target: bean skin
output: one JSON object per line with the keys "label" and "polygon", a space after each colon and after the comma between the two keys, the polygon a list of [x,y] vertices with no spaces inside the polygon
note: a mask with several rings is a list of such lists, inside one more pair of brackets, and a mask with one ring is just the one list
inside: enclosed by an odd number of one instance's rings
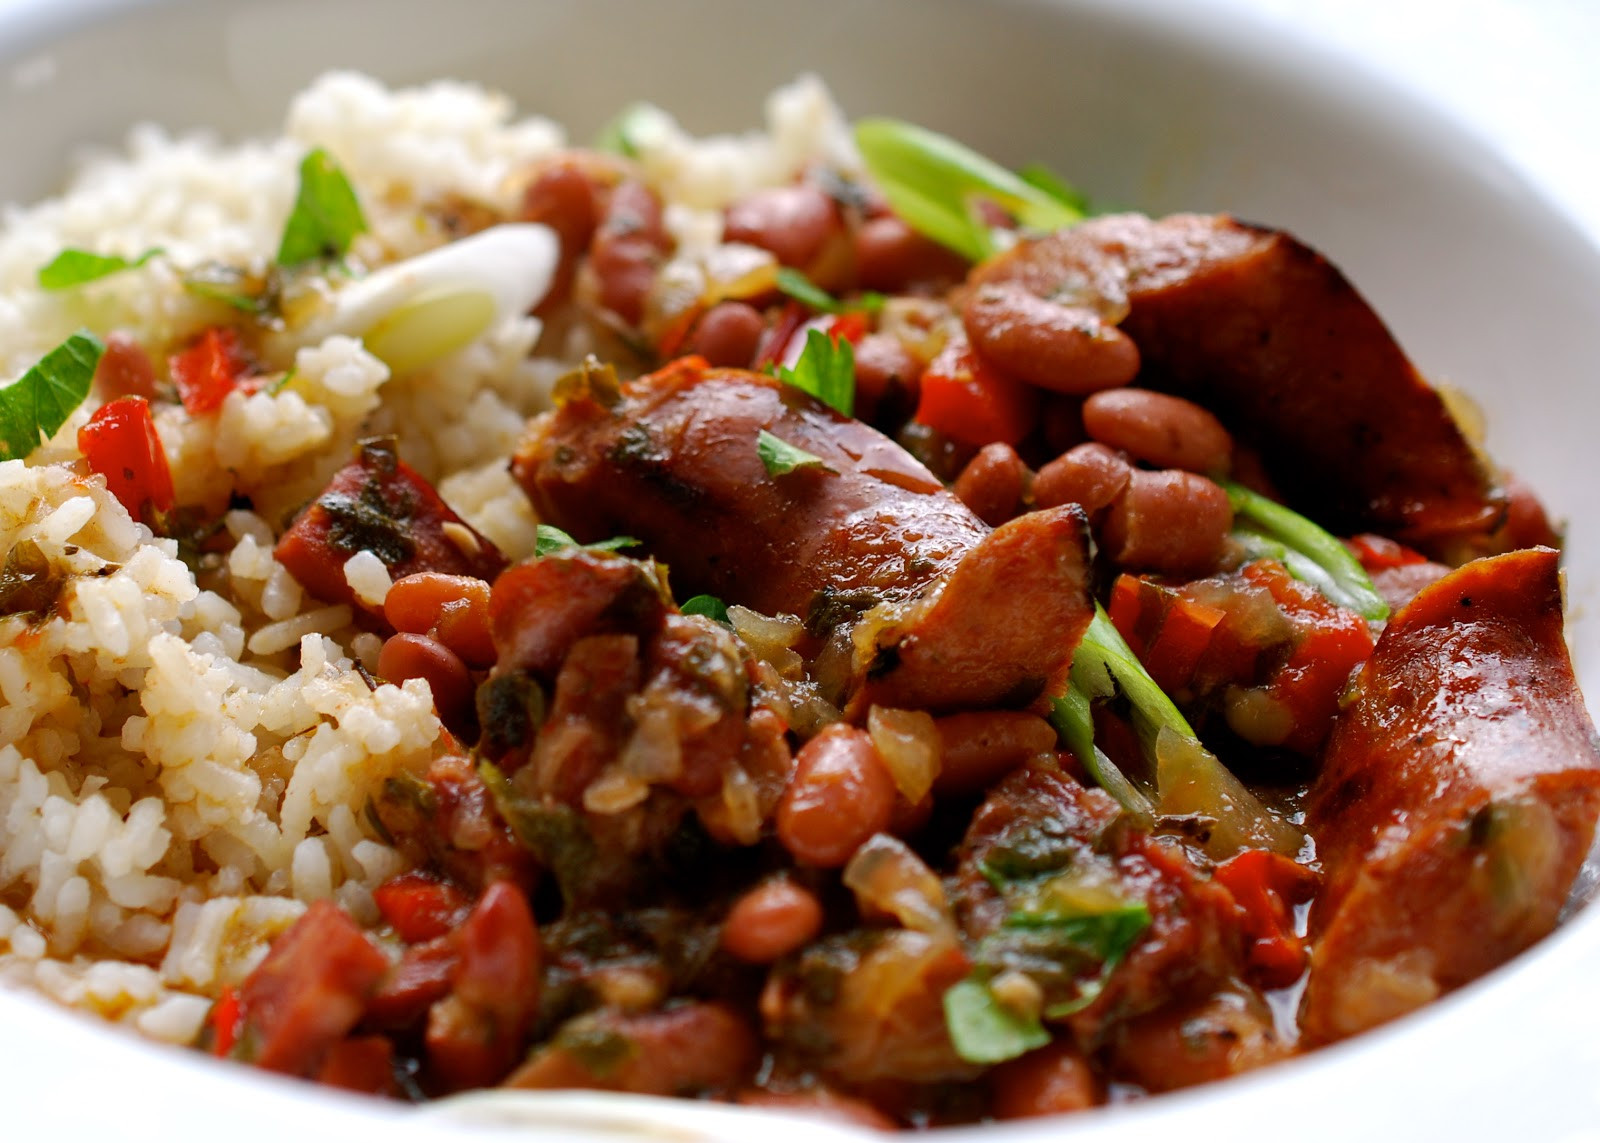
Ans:
{"label": "bean skin", "polygon": [[1148,471],[1135,469],[1122,496],[1110,507],[1098,537],[1113,560],[1122,567],[1177,573],[1203,573],[1212,569],[1220,556],[1234,517],[1226,494],[1216,483],[1202,476],[1177,470]]}
{"label": "bean skin", "polygon": [[972,291],[962,308],[962,320],[972,344],[984,358],[1006,373],[1044,389],[1080,395],[1125,385],[1139,372],[1139,352],[1130,338],[1089,309],[1062,305],[1038,296],[1017,284],[985,284]]}
{"label": "bean skin", "polygon": [[984,446],[964,468],[952,487],[953,492],[986,523],[996,527],[1016,515],[1031,474],[1013,447],[1001,441]]}
{"label": "bean skin", "polygon": [[1117,500],[1127,488],[1134,469],[1121,455],[1099,443],[1087,443],[1073,448],[1041,468],[1034,478],[1033,495],[1036,507],[1043,509],[1070,503],[1078,503],[1091,518]]}
{"label": "bean skin", "polygon": [[823,919],[822,908],[814,894],[793,882],[778,878],[763,883],[750,890],[736,901],[725,920],[721,935],[722,946],[736,958],[751,964],[770,964],[808,944],[820,931]]}
{"label": "bean skin", "polygon": [[862,288],[897,294],[926,289],[938,289],[962,281],[969,265],[961,256],[915,231],[896,215],[885,214],[865,222],[855,233],[855,252],[857,281]]}
{"label": "bean skin", "polygon": [[748,368],[754,360],[759,342],[766,329],[765,319],[754,307],[739,301],[724,301],[712,307],[699,320],[689,341],[688,351],[705,358],[712,366]]}
{"label": "bean skin", "polygon": [[724,235],[726,241],[743,243],[771,251],[783,265],[810,271],[825,255],[830,242],[841,239],[846,231],[837,203],[819,188],[808,184],[758,190],[730,206],[726,212]]}
{"label": "bean skin", "polygon": [[461,658],[440,642],[425,635],[403,632],[390,637],[379,652],[378,673],[385,680],[397,684],[412,678],[423,678],[429,683],[439,716],[449,725],[460,726],[461,720],[471,716],[474,708],[474,689],[468,668]]}
{"label": "bean skin", "polygon": [[490,587],[486,581],[473,577],[421,571],[394,582],[384,602],[385,619],[398,631],[432,636],[462,658],[469,666],[482,668],[494,665],[495,657],[489,614]]}
{"label": "bean skin", "polygon": [[1181,398],[1141,389],[1115,388],[1093,394],[1083,403],[1082,414],[1085,430],[1095,440],[1126,453],[1157,468],[1178,469],[1202,474],[1226,472],[1232,457],[1232,438],[1217,418],[1204,408]]}
{"label": "bean skin", "polygon": [[939,718],[936,723],[942,745],[941,768],[933,789],[939,794],[964,794],[980,792],[1034,757],[1056,750],[1057,736],[1055,729],[1041,716],[1022,711],[995,710],[957,713]]}
{"label": "bean skin", "polygon": [[896,803],[896,786],[865,730],[834,723],[802,747],[797,756],[795,771],[775,814],[777,838],[799,862],[827,868],[843,866],[865,840],[890,826]]}

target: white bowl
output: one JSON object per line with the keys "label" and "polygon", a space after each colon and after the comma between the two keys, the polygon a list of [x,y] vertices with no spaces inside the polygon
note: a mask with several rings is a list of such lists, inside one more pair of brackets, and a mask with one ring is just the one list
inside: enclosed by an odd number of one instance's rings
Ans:
{"label": "white bowl", "polygon": [[[1600,589],[1600,487],[1589,474],[1600,396],[1589,383],[1600,360],[1600,255],[1551,205],[1468,134],[1381,80],[1246,17],[1191,0],[1069,0],[978,4],[944,0],[810,0],[805,5],[705,0],[669,4],[619,0],[160,0],[25,0],[0,10],[1,200],[29,200],[53,189],[82,143],[114,143],[140,119],[237,135],[272,131],[290,95],[327,67],[358,67],[393,83],[445,76],[478,79],[569,125],[580,140],[625,102],[650,97],[699,132],[753,126],[763,93],[805,69],[822,73],[851,115],[896,114],[960,137],[1008,163],[1043,159],[1103,200],[1150,210],[1225,210],[1290,229],[1337,261],[1379,309],[1423,368],[1475,395],[1488,413],[1491,451],[1530,480],[1570,524],[1567,563],[1580,674],[1600,698],[1600,624],[1584,620]],[[1231,1082],[1063,1120],[954,1131],[945,1138],[1127,1140],[1167,1133],[1190,1142],[1279,1137],[1346,1143],[1353,1137],[1548,1140],[1600,1136],[1600,909],[1585,909],[1529,955],[1422,1012],[1355,1041]],[[450,1122],[154,1047],[0,989],[0,1063],[8,1139],[37,1138],[46,1131],[134,1140],[225,1135],[232,1140],[483,1137]],[[824,1131],[785,1119],[696,1105],[574,1096],[551,1099],[541,1139],[611,1139],[605,1120],[658,1124],[655,1137],[821,1139]]]}

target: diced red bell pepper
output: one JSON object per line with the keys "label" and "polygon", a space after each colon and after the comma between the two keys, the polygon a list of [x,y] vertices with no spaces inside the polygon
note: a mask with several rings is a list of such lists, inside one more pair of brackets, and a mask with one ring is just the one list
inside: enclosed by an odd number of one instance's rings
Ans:
{"label": "diced red bell pepper", "polygon": [[492,582],[508,561],[488,539],[470,528],[416,471],[397,458],[392,440],[363,441],[356,460],[336,473],[323,493],[302,511],[277,544],[275,556],[307,591],[323,601],[361,606],[344,575],[345,561],[361,550],[371,551],[382,560],[394,580],[423,571],[470,576]]}
{"label": "diced red bell pepper", "polygon": [[427,941],[444,935],[459,925],[467,916],[470,906],[464,895],[455,886],[419,872],[409,872],[393,878],[373,890],[374,902],[385,919],[403,940],[411,944]]}
{"label": "diced red bell pepper", "polygon": [[1111,620],[1154,679],[1168,693],[1178,693],[1188,687],[1218,625],[1225,619],[1225,612],[1185,597],[1179,592],[1125,573],[1115,582],[1108,610]]}
{"label": "diced red bell pepper", "polygon": [[319,901],[274,942],[267,956],[238,990],[242,1019],[237,1046],[239,1053],[262,1068],[303,1076],[314,1075],[331,1048],[352,1030],[389,968],[389,962],[350,916],[330,901]]}
{"label": "diced red bell pepper", "polygon": [[237,991],[231,987],[224,987],[207,1018],[211,1031],[211,1051],[213,1055],[224,1058],[229,1056],[238,1040],[241,1022],[242,1010]]}
{"label": "diced red bell pepper", "polygon": [[859,311],[851,311],[835,316],[828,328],[828,333],[833,342],[848,341],[853,347],[870,331],[870,321],[866,314]]}
{"label": "diced red bell pepper", "polygon": [[1426,562],[1425,556],[1389,538],[1377,534],[1365,533],[1351,537],[1347,543],[1362,564],[1364,569],[1370,573],[1393,568]]}
{"label": "diced red bell pepper", "polygon": [[216,411],[228,396],[250,372],[250,364],[239,348],[237,332],[229,327],[210,327],[187,348],[169,358],[169,371],[185,409],[192,415],[197,416]]}
{"label": "diced red bell pepper", "polygon": [[1255,849],[1244,851],[1217,867],[1214,878],[1228,889],[1243,912],[1243,930],[1252,942],[1246,955],[1259,983],[1268,988],[1287,987],[1300,977],[1309,957],[1305,941],[1297,934],[1292,906],[1308,901],[1315,891],[1317,876],[1313,871],[1278,854]]}
{"label": "diced red bell pepper", "polygon": [[158,514],[170,511],[175,502],[174,488],[167,458],[155,429],[147,400],[138,396],[124,396],[101,406],[78,432],[78,446],[92,471],[104,477],[108,488],[136,520],[151,524]]}
{"label": "diced red bell pepper", "polygon": [[1022,440],[1035,425],[1040,403],[1039,390],[999,372],[983,361],[964,339],[953,338],[922,373],[916,420],[958,441],[979,447],[998,442],[1015,445]]}

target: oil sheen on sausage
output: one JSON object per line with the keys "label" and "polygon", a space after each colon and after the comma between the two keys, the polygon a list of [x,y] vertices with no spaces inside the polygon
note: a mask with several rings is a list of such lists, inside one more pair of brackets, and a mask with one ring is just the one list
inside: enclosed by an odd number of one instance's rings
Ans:
{"label": "oil sheen on sausage", "polygon": [[[687,360],[620,387],[595,369],[558,390],[556,411],[535,420],[512,465],[540,516],[585,542],[630,534],[668,566],[679,597],[703,591],[765,613],[798,615],[819,638],[848,625],[859,627],[853,699],[945,710],[1025,702],[1062,677],[1093,609],[1087,590],[1086,524],[1080,510],[1070,506],[1020,517],[993,533],[925,468],[882,434],[765,375]],[[763,431],[821,462],[774,475],[756,451]]]}
{"label": "oil sheen on sausage", "polygon": [[1357,695],[1337,721],[1308,801],[1308,823],[1324,865],[1325,885],[1310,917],[1314,951],[1302,1015],[1305,1035],[1312,1043],[1338,1039],[1413,1009],[1497,966],[1552,930],[1592,840],[1600,804],[1600,755],[1563,641],[1557,552],[1528,548],[1466,565],[1423,590],[1393,619],[1358,678]]}
{"label": "oil sheen on sausage", "polygon": [[1136,344],[1142,361],[1139,384],[1193,399],[1217,414],[1230,430],[1262,453],[1274,480],[1296,506],[1339,531],[1375,530],[1413,541],[1490,529],[1505,508],[1490,473],[1450,416],[1437,392],[1423,380],[1377,315],[1331,262],[1285,233],[1241,223],[1227,216],[1177,215],[1160,220],[1130,214],[1103,217],[1016,247],[974,270],[969,283],[1019,283],[1045,298],[1094,293],[1115,306],[1125,299],[1128,311],[1120,327]]}

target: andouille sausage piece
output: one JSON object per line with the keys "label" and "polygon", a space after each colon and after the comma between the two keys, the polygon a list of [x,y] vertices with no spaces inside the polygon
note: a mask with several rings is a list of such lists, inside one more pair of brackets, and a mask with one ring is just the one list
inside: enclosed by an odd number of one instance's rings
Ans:
{"label": "andouille sausage piece", "polygon": [[1129,310],[1120,327],[1139,348],[1141,384],[1192,399],[1216,413],[1231,431],[1262,453],[1274,479],[1295,505],[1342,532],[1366,528],[1415,540],[1490,530],[1505,508],[1491,475],[1449,415],[1438,394],[1422,379],[1375,312],[1331,263],[1284,232],[1244,224],[1224,215],[1176,215],[1160,220],[1129,214],[1102,217],[1014,248],[973,271],[971,287],[1015,282],[1048,299],[1068,284],[1093,284],[1105,295],[1125,292]]}
{"label": "andouille sausage piece", "polygon": [[1312,914],[1313,954],[1302,1016],[1305,1036],[1314,1043],[1342,1038],[1410,1010],[1485,973],[1552,930],[1593,837],[1600,801],[1600,751],[1572,671],[1563,637],[1557,555],[1552,549],[1528,549],[1470,563],[1421,591],[1390,623],[1358,678],[1357,698],[1337,720],[1308,803],[1308,828],[1317,841],[1326,881]]}
{"label": "andouille sausage piece", "polygon": [[[588,542],[616,534],[632,535],[670,567],[679,594],[707,592],[767,614],[796,614],[819,637],[868,615],[870,638],[856,639],[860,660],[854,694],[892,705],[953,710],[1029,700],[1062,675],[1093,609],[1087,591],[1087,532],[1081,513],[1069,506],[1020,518],[993,532],[895,442],[765,375],[686,360],[619,388],[594,371],[558,395],[558,409],[534,422],[512,465],[540,516]],[[756,447],[763,431],[821,461],[780,475],[769,472]]]}

